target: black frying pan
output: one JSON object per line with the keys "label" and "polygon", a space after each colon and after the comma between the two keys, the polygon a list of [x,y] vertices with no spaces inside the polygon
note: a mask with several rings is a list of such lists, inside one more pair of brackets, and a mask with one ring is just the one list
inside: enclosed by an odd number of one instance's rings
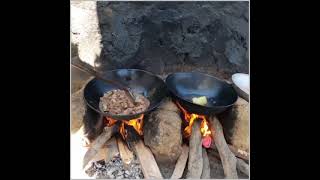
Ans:
{"label": "black frying pan", "polygon": [[[180,73],[174,73],[169,75],[166,79],[167,88],[171,93],[174,99],[179,101],[178,102],[189,112],[204,115],[212,115],[217,114],[222,112],[233,105],[236,101],[238,97],[236,92],[233,88],[232,85],[215,77],[208,75],[196,72],[184,73]],[[206,96],[208,103],[206,106],[203,106],[192,103],[192,98],[201,96]]]}
{"label": "black frying pan", "polygon": [[150,102],[150,105],[146,111],[137,114],[129,115],[115,115],[107,113],[101,111],[99,107],[100,98],[107,92],[111,90],[118,89],[118,87],[114,85],[100,80],[95,78],[89,82],[86,86],[84,90],[84,97],[87,104],[94,110],[104,116],[112,118],[118,120],[128,120],[133,119],[139,117],[139,115],[147,113],[154,109],[159,105],[161,101],[166,95],[166,86],[163,80],[149,72],[143,70],[135,69],[118,69],[116,70],[108,71],[102,74],[102,76],[113,81],[119,82],[129,88],[130,88],[130,91],[141,94],[147,98]]}

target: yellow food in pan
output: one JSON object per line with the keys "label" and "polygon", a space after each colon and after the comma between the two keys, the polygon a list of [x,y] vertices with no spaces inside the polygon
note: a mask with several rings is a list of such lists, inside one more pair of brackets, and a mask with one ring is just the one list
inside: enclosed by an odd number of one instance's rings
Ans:
{"label": "yellow food in pan", "polygon": [[199,105],[205,106],[207,103],[207,98],[204,96],[200,96],[202,97],[196,97],[192,98],[192,102]]}

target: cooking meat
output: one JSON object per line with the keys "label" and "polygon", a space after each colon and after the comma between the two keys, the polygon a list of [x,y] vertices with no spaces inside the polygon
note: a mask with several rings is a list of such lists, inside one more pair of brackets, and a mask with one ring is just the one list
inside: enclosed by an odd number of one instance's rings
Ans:
{"label": "cooking meat", "polygon": [[100,98],[100,106],[104,112],[107,112],[111,114],[120,115],[125,115],[136,114],[144,111],[149,107],[150,103],[148,99],[141,95],[136,93],[133,93],[135,100],[136,104],[133,104],[128,96],[124,90],[111,90],[104,94],[104,96]]}

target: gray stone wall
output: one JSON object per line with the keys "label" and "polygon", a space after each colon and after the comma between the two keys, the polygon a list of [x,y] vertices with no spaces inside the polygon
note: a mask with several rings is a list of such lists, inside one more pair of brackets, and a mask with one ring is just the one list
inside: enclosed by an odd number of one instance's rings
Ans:
{"label": "gray stone wall", "polygon": [[[82,60],[94,65],[101,71],[118,68],[141,68],[159,74],[164,74],[179,71],[199,71],[229,78],[232,73],[241,72],[248,73],[249,69],[248,52],[249,40],[248,27],[248,10],[249,6],[248,2],[97,2],[95,6],[99,31],[93,22],[84,23],[85,30],[91,27],[91,32],[86,31],[87,39],[83,38],[76,42],[78,46],[88,52],[86,56],[82,55]],[[77,9],[86,7],[76,4]],[[72,34],[75,37],[80,34]],[[91,18],[84,16],[88,20]]]}

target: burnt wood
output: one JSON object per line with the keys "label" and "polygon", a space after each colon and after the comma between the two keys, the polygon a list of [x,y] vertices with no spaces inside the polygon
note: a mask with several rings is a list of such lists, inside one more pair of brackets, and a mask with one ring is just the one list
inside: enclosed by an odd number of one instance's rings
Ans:
{"label": "burnt wood", "polygon": [[203,166],[202,144],[201,141],[202,139],[200,131],[200,121],[195,121],[192,127],[191,138],[190,136],[189,147],[189,153],[188,166],[186,178],[189,179],[200,179],[201,177]]}

